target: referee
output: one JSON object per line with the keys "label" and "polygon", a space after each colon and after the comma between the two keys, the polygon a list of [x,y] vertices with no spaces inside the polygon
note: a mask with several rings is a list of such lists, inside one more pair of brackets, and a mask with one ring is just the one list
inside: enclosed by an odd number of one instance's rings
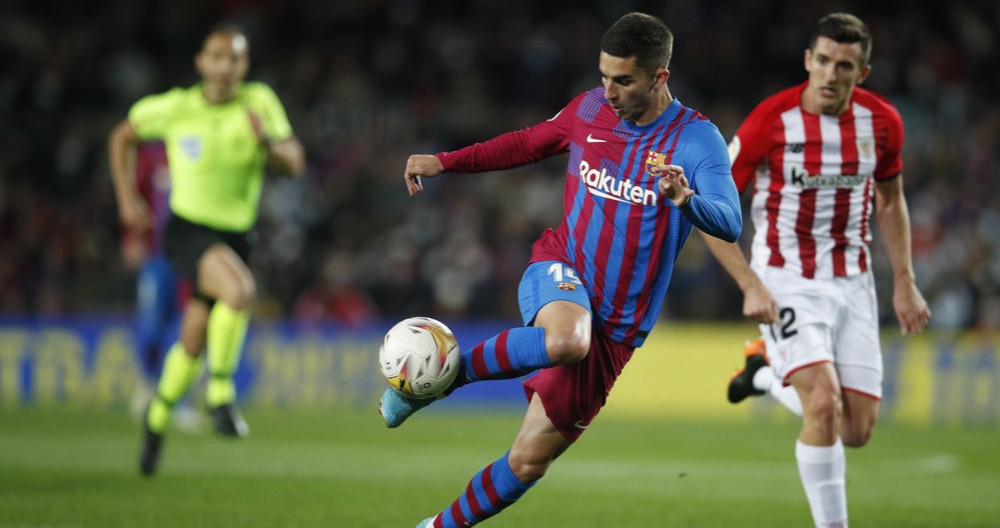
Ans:
{"label": "referee", "polygon": [[178,341],[167,353],[157,388],[144,416],[144,442],[140,457],[140,472],[146,476],[155,473],[172,409],[198,377],[205,348],[210,375],[205,400],[217,433],[232,437],[245,437],[250,430],[235,406],[236,394],[233,374],[237,369],[256,292],[256,284],[247,263],[250,246],[248,235],[256,222],[265,167],[293,176],[302,174],[305,162],[302,145],[294,135],[283,106],[271,88],[260,82],[243,82],[249,67],[249,41],[237,26],[220,26],[209,33],[194,61],[202,81],[194,85],[144,97],[132,106],[127,117],[114,128],[109,137],[109,155],[120,219],[126,228],[140,232],[152,226],[148,207],[136,188],[134,173],[137,147],[143,142],[161,140],[165,143],[171,176],[170,215],[164,234],[164,251],[176,273],[189,280],[194,292],[184,309]]}

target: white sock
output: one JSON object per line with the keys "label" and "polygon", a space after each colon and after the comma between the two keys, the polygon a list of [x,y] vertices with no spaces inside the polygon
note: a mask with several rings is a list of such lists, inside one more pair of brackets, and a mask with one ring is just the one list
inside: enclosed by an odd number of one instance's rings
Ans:
{"label": "white sock", "polygon": [[755,389],[760,390],[768,390],[775,381],[775,377],[772,368],[769,366],[763,366],[756,371],[753,376],[752,383]]}
{"label": "white sock", "polygon": [[783,382],[774,375],[773,370],[770,366],[764,366],[756,371],[753,377],[752,383],[755,389],[767,391],[784,406],[796,415],[801,416],[803,415],[802,405],[796,390],[791,386],[783,386]]}
{"label": "white sock", "polygon": [[839,438],[833,446],[809,446],[797,440],[795,448],[795,454],[802,483],[805,490],[816,528],[848,528],[845,479],[846,463],[843,444]]}
{"label": "white sock", "polygon": [[776,380],[769,388],[769,393],[784,406],[796,415],[801,417],[803,414],[802,404],[796,389],[792,386],[783,386],[782,381]]}

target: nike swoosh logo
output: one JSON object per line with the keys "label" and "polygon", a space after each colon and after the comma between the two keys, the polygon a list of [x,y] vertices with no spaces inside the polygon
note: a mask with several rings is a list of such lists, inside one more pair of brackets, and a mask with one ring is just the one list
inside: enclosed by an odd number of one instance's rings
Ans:
{"label": "nike swoosh logo", "polygon": [[574,423],[574,426],[579,429],[585,429],[590,426],[588,425],[583,425],[580,420],[579,420]]}
{"label": "nike swoosh logo", "polygon": [[592,135],[588,134],[586,141],[589,143],[605,143],[608,141],[606,140],[600,139],[592,137]]}

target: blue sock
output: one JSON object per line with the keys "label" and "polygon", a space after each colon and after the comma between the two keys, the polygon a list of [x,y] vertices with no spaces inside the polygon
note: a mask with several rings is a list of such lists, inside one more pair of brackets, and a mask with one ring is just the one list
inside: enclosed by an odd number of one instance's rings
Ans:
{"label": "blue sock", "polygon": [[475,475],[468,485],[464,494],[454,501],[450,507],[440,512],[431,525],[436,528],[461,528],[474,525],[498,513],[503,509],[518,500],[535,483],[525,484],[519,481],[510,467],[508,460],[509,451]]}
{"label": "blue sock", "polygon": [[143,373],[150,385],[155,386],[160,376],[163,359],[172,342],[168,335],[176,315],[175,289],[176,285],[175,278],[165,257],[159,255],[149,259],[139,272],[136,305],[136,327],[135,331],[137,358]]}
{"label": "blue sock", "polygon": [[505,331],[461,354],[463,369],[466,379],[461,381],[471,382],[492,379],[503,379],[516,377],[551,365],[545,346],[545,329],[540,327],[519,327]]}

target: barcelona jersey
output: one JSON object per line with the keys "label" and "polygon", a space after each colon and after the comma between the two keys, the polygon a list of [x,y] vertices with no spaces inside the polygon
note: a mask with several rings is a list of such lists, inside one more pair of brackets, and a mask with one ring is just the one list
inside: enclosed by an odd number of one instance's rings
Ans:
{"label": "barcelona jersey", "polygon": [[[659,315],[675,260],[693,226],[727,241],[736,241],[741,231],[741,215],[737,192],[732,178],[727,147],[716,127],[705,117],[674,100],[655,121],[641,126],[619,119],[605,99],[603,89],[597,88],[578,96],[550,120],[457,151],[438,154],[445,171],[480,172],[518,166],[568,151],[569,155],[563,200],[564,216],[558,228],[546,230],[534,244],[531,262],[558,260],[576,269],[591,301],[597,323],[613,340],[640,347]],[[679,208],[658,192],[659,176],[649,173],[649,167],[664,164],[680,165],[696,194],[686,206]]]}

